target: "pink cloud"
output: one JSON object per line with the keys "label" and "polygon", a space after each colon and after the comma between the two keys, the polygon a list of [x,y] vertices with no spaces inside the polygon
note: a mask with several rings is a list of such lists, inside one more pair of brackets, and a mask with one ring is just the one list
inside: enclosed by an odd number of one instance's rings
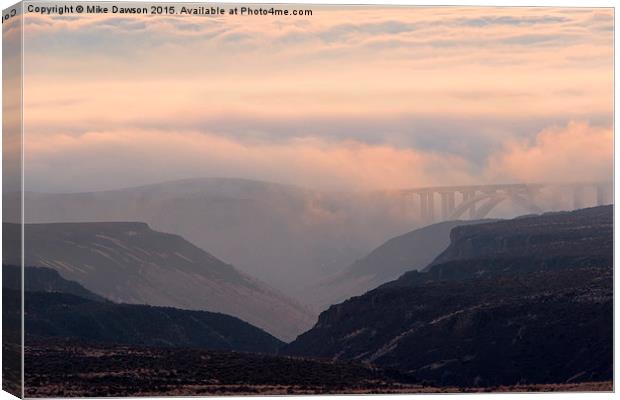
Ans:
{"label": "pink cloud", "polygon": [[291,139],[275,143],[265,142],[247,142],[215,134],[207,134],[195,131],[179,132],[148,130],[90,132],[81,136],[54,135],[26,138],[26,176],[43,177],[47,183],[61,187],[80,181],[87,186],[114,187],[192,177],[215,176],[244,177],[326,189],[391,189],[473,183],[606,181],[610,179],[613,162],[613,143],[611,129],[594,127],[582,122],[571,122],[566,126],[549,128],[540,132],[532,143],[512,141],[491,156],[487,165],[482,170],[463,157],[409,148],[400,148],[389,145],[372,145],[350,140],[336,141],[311,137]]}
{"label": "pink cloud", "polygon": [[548,128],[540,132],[533,143],[521,141],[512,141],[507,144],[503,152],[492,157],[487,174],[495,179],[513,180],[528,182],[546,181],[560,182],[607,181],[612,179],[613,157],[613,135],[611,127],[593,127],[584,122],[571,122],[566,126],[556,126]]}

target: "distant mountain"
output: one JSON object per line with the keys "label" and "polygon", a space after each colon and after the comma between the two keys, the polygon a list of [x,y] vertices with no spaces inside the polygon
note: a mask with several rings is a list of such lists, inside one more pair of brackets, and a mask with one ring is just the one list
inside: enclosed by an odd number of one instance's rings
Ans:
{"label": "distant mountain", "polygon": [[[237,318],[222,314],[199,311],[192,311],[169,308],[95,301],[65,293],[33,292],[26,291],[25,296],[25,331],[28,336],[53,337],[83,340],[92,340],[102,343],[165,347],[195,347],[216,350],[228,350],[252,352],[274,353],[283,343],[267,333]],[[6,287],[3,301],[10,301],[15,298]],[[15,318],[20,317],[15,312]],[[14,309],[18,309],[17,303]]]}
{"label": "distant mountain", "polygon": [[[60,275],[56,270],[50,268],[40,267],[24,267],[24,290],[32,292],[63,293],[70,294],[87,299],[95,301],[107,301],[102,297],[97,295],[86,289],[81,285],[76,282],[64,279]],[[3,288],[15,290],[21,290],[22,286],[22,273],[21,268],[13,265],[2,265],[2,284]]]}
{"label": "distant mountain", "polygon": [[455,226],[475,224],[492,220],[481,220],[479,221],[448,221],[430,225],[393,238],[378,247],[365,257],[355,262],[342,272],[312,287],[308,296],[315,296],[314,304],[319,304],[321,310],[330,305],[338,303],[354,296],[360,295],[382,284],[397,278],[407,271],[419,270],[425,267],[450,244],[450,232]]}
{"label": "distant mountain", "polygon": [[256,277],[288,295],[306,303],[301,288],[335,273],[360,258],[389,238],[410,230],[417,223],[412,212],[413,205],[400,195],[378,192],[327,192],[274,183],[228,178],[204,178],[162,183],[139,187],[98,192],[57,194],[26,192],[24,196],[26,223],[133,221],[143,221],[156,230],[180,235],[218,258],[229,262],[242,271]]}
{"label": "distant mountain", "polygon": [[[52,268],[60,273],[64,278],[75,281],[96,294],[116,302],[174,307],[183,309],[219,312],[235,316],[263,329],[284,340],[290,340],[313,324],[314,318],[310,312],[257,280],[239,271],[177,235],[167,234],[151,230],[145,223],[121,222],[103,223],[26,224],[25,233],[27,244],[24,261],[26,265]],[[19,229],[18,225],[8,224],[5,228],[8,232]],[[19,260],[8,260],[7,264],[17,264]]]}
{"label": "distant mountain", "polygon": [[561,383],[611,379],[613,375],[613,208],[608,206],[561,213],[453,228],[450,246],[431,265],[426,272],[409,272],[397,280],[330,308],[321,314],[317,325],[282,350],[284,354],[370,362],[382,367],[397,368],[421,379],[442,385],[479,386],[522,383]]}

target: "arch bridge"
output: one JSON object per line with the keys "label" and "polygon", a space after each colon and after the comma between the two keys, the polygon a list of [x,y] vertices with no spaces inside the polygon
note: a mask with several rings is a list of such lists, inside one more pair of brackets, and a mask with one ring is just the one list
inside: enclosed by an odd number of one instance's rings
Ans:
{"label": "arch bridge", "polygon": [[417,216],[423,222],[428,223],[465,218],[476,219],[484,218],[496,207],[501,203],[509,201],[527,213],[539,213],[544,211],[549,203],[564,201],[570,207],[575,209],[595,205],[611,204],[612,183],[608,182],[587,182],[583,183],[559,184],[547,183],[444,186],[407,189],[400,191],[410,202],[412,195],[417,201]]}

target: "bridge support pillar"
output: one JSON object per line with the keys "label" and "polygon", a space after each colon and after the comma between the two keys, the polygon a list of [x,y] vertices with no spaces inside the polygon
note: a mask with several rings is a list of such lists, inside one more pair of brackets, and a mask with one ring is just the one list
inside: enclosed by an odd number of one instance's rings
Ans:
{"label": "bridge support pillar", "polygon": [[423,222],[426,222],[428,219],[428,200],[427,193],[425,192],[421,192],[418,194],[420,198],[420,215]]}
{"label": "bridge support pillar", "polygon": [[442,220],[447,220],[455,209],[455,192],[440,192],[441,200],[441,216]]}
{"label": "bridge support pillar", "polygon": [[445,192],[440,192],[441,206],[441,216],[442,220],[446,220],[447,219],[448,211],[448,204],[447,193]]}
{"label": "bridge support pillar", "polygon": [[600,206],[606,204],[607,198],[606,193],[607,195],[607,191],[605,186],[600,184],[596,186],[596,201],[598,206]]}
{"label": "bridge support pillar", "polygon": [[[475,197],[475,192],[474,190],[470,190],[468,191],[464,191],[460,193],[462,193],[463,201],[464,202],[468,201],[474,197]],[[469,216],[472,220],[475,216],[476,212],[476,207],[475,203],[472,203],[468,210],[469,210]]]}
{"label": "bridge support pillar", "polygon": [[420,199],[420,214],[421,220],[425,223],[431,223],[435,220],[434,209],[434,192],[430,191],[425,191],[423,192],[418,192]]}
{"label": "bridge support pillar", "polygon": [[574,186],[573,189],[573,205],[574,209],[579,209],[584,208],[584,191],[583,186]]}
{"label": "bridge support pillar", "polygon": [[454,212],[455,206],[455,192],[450,192],[448,195],[448,217]]}
{"label": "bridge support pillar", "polygon": [[474,202],[471,207],[469,209],[469,215],[470,219],[474,219],[476,214],[476,205]]}
{"label": "bridge support pillar", "polygon": [[428,222],[431,223],[435,220],[434,205],[434,200],[435,196],[433,191],[427,193],[428,199]]}

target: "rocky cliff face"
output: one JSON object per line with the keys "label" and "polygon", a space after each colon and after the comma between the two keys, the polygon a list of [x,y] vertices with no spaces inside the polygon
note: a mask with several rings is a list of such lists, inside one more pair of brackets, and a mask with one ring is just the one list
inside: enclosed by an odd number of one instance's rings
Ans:
{"label": "rocky cliff face", "polygon": [[397,280],[330,308],[320,316],[317,325],[282,350],[287,354],[363,361],[408,372],[419,379],[432,381],[438,384],[467,386],[524,383],[552,383],[611,379],[613,351],[613,210],[610,206],[455,228],[452,233],[450,246],[423,272],[410,272]]}
{"label": "rocky cliff face", "polygon": [[610,218],[614,212],[611,205],[580,210],[575,212],[546,213],[540,216],[529,216],[508,220],[498,221],[492,224],[482,224],[474,227],[468,226],[457,227],[451,231],[451,245],[437,257],[426,269],[449,261],[485,258],[512,258],[527,257],[540,260],[561,257],[573,258],[606,256],[613,245],[613,222]]}

